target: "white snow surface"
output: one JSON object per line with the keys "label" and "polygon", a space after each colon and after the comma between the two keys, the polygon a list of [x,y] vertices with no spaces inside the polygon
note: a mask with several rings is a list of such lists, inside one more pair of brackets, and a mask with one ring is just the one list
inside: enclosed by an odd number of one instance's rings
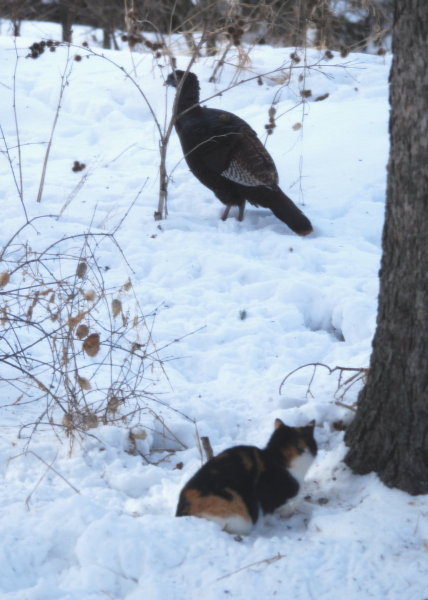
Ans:
{"label": "white snow surface", "polygon": [[[375,475],[355,476],[342,461],[347,448],[333,422],[350,420],[353,412],[336,403],[337,376],[319,368],[311,385],[312,366],[295,372],[279,390],[285,375],[302,365],[320,362],[333,367],[367,367],[375,325],[388,148],[388,75],[391,58],[357,54],[325,60],[321,52],[308,49],[306,59],[313,69],[292,69],[289,85],[281,86],[280,76],[249,81],[207,101],[207,105],[231,111],[248,121],[264,141],[270,103],[276,101],[277,126],[266,144],[278,167],[281,185],[311,219],[315,232],[302,240],[265,209],[247,206],[245,221],[218,219],[224,207],[187,169],[175,131],[172,136],[167,159],[170,180],[167,219],[157,223],[152,216],[157,207],[159,159],[157,131],[147,104],[124,72],[130,73],[149,99],[161,124],[172,106],[173,90],[162,87],[168,68],[160,68],[150,52],[102,51],[84,28],[78,29],[79,43],[87,38],[93,51],[124,67],[124,71],[81,48],[60,47],[34,60],[25,57],[32,42],[60,35],[56,25],[24,23],[21,38],[12,39],[3,21],[0,40],[0,123],[17,167],[14,94],[19,127],[25,204],[29,217],[52,214],[23,229],[18,239],[40,250],[62,237],[83,232],[115,232],[125,259],[119,251],[99,252],[109,285],[120,287],[130,277],[140,305],[147,316],[157,310],[152,336],[159,349],[182,337],[160,352],[166,370],[153,375],[163,404],[151,406],[186,449],[177,452],[153,451],[163,445],[161,431],[149,436],[142,445],[146,458],[128,453],[127,426],[102,426],[71,448],[63,432],[47,427],[35,433],[30,443],[19,435],[20,426],[31,422],[44,408],[20,403],[7,380],[0,381],[0,600],[156,600],[285,598],[327,600],[425,600],[428,596],[428,500],[385,487]],[[273,517],[260,523],[240,541],[203,519],[173,517],[180,488],[202,463],[196,436],[208,436],[215,452],[240,443],[263,446],[272,432],[275,417],[291,425],[303,425],[315,418],[319,453],[306,478],[306,498],[290,518]],[[227,63],[218,82],[210,83],[214,59],[201,58],[191,69],[200,77],[201,98],[209,98],[232,82],[288,65],[291,49],[264,47],[252,48],[246,70],[238,71]],[[0,247],[26,222],[4,152],[0,160],[3,199]],[[84,58],[73,64],[52,142],[42,201],[36,203],[45,152],[57,106],[61,74],[74,53]],[[71,197],[82,174],[71,171],[74,159],[85,163],[89,174],[83,186]],[[349,405],[355,401],[359,386],[353,386],[341,400]],[[299,103],[302,88],[313,92],[303,105]],[[177,53],[178,67],[185,68],[189,57]]]}

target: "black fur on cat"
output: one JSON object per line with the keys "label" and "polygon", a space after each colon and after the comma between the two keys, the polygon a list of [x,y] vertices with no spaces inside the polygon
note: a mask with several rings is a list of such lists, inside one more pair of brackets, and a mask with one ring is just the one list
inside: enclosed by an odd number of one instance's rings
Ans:
{"label": "black fur on cat", "polygon": [[181,491],[175,516],[192,516],[202,517],[216,522],[230,533],[247,534],[261,515],[276,512],[280,513],[287,501],[299,495],[304,478],[317,453],[317,445],[313,435],[315,423],[312,422],[305,427],[288,427],[280,419],[276,419],[274,431],[266,447],[262,449],[252,446],[241,445],[227,449],[204,464],[188,482]]}

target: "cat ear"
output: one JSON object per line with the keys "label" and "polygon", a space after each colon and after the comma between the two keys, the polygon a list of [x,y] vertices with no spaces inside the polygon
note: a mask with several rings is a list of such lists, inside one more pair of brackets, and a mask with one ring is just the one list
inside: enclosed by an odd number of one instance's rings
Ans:
{"label": "cat ear", "polygon": [[276,420],[275,418],[274,426],[275,430],[280,428],[281,427],[285,427],[285,425],[282,420],[281,421],[278,417]]}

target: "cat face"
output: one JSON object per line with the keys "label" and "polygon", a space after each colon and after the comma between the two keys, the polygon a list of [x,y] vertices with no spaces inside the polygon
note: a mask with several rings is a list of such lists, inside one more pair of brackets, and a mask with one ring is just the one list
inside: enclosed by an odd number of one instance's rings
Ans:
{"label": "cat face", "polygon": [[314,436],[315,421],[311,421],[307,426],[301,427],[290,427],[283,423],[280,419],[276,419],[274,425],[275,428],[266,448],[274,452],[285,468],[287,468],[292,474],[296,474],[296,478],[301,481],[312,463],[317,453],[317,445]]}

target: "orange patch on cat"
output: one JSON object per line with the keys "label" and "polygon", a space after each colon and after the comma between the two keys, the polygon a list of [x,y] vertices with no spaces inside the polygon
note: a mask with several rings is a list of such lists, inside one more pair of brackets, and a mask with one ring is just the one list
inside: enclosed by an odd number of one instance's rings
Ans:
{"label": "orange patch on cat", "polygon": [[196,516],[210,515],[223,518],[229,517],[233,515],[240,516],[249,521],[250,516],[244,502],[238,494],[229,488],[226,488],[226,492],[230,493],[232,497],[230,501],[215,495],[201,495],[199,491],[195,489],[188,489],[183,492],[188,504],[188,509],[186,514]]}
{"label": "orange patch on cat", "polygon": [[229,457],[229,452],[226,450],[222,452],[215,457],[216,461],[219,460],[225,459]]}
{"label": "orange patch on cat", "polygon": [[254,464],[252,459],[246,451],[241,451],[240,453],[240,457],[242,461],[244,468],[249,471],[253,468]]}
{"label": "orange patch on cat", "polygon": [[290,447],[283,449],[282,453],[285,461],[285,466],[288,468],[291,464],[294,458],[295,459],[299,454],[298,449],[290,445]]}
{"label": "orange patch on cat", "polygon": [[265,464],[262,460],[258,449],[255,449],[254,452],[254,457],[257,468],[259,474],[266,470]]}

